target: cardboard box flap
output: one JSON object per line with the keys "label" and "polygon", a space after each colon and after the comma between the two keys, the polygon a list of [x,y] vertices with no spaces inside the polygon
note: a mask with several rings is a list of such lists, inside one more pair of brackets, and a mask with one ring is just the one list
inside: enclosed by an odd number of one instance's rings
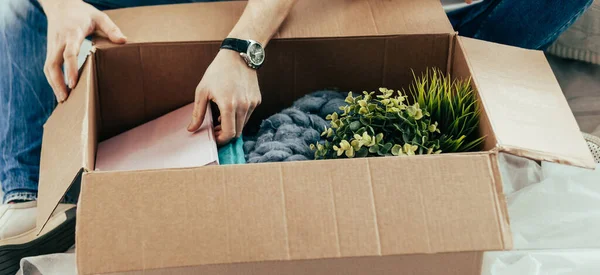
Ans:
{"label": "cardboard box flap", "polygon": [[88,170],[93,169],[95,140],[95,109],[92,101],[95,90],[94,59],[89,57],[83,66],[77,86],[71,91],[68,100],[58,105],[44,126],[43,143],[41,154],[37,226],[40,232],[50,216],[69,188],[82,170]]}
{"label": "cardboard box flap", "polygon": [[351,257],[335,259],[254,262],[250,263],[226,264],[207,265],[157,269],[148,269],[141,271],[107,273],[103,275],[192,275],[196,274],[205,275],[325,275],[393,275],[401,274],[412,275],[481,275],[484,252],[457,252],[454,253],[420,254],[364,257]]}
{"label": "cardboard box flap", "polygon": [[102,273],[227,263],[332,258],[511,249],[512,243],[497,168],[496,155],[484,152],[469,154],[454,154],[407,157],[371,158],[217,166],[172,170],[124,172],[93,172],[84,174],[78,214],[77,232],[78,266],[80,274]]}
{"label": "cardboard box flap", "polygon": [[[338,0],[302,0],[297,3],[275,37],[282,38],[333,37],[431,33],[454,33],[439,0],[403,0],[389,1],[367,0],[354,1]],[[128,38],[128,43],[167,42],[202,41],[219,41],[226,37],[237,22],[246,4],[245,0],[231,2],[201,3],[143,7],[113,10],[106,12]],[[97,48],[101,48],[115,46],[102,39],[96,39]]]}
{"label": "cardboard box flap", "polygon": [[497,146],[500,151],[541,161],[547,161],[589,168],[595,167],[594,161],[581,134],[580,130],[557,81],[542,51],[534,51],[467,38],[459,37],[458,44],[465,54],[483,105],[497,140]]}

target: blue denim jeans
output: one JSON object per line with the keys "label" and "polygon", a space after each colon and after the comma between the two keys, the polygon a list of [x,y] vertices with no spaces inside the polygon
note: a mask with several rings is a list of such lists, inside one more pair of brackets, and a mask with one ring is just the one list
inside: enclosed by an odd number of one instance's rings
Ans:
{"label": "blue denim jeans", "polygon": [[[37,199],[40,160],[43,125],[52,112],[57,103],[51,88],[45,78],[43,69],[46,53],[46,41],[47,21],[43,10],[37,0],[0,0],[0,181],[4,195],[3,199],[4,203],[16,200],[33,200]],[[85,0],[89,3],[102,10],[147,5],[192,2],[208,2],[212,0]]]}
{"label": "blue denim jeans", "polygon": [[460,35],[498,43],[532,49],[544,50],[557,39],[560,34],[576,21],[591,4],[594,0],[532,0],[528,1],[520,0],[486,0],[480,3],[447,14],[454,28]]}
{"label": "blue denim jeans", "polygon": [[[8,202],[16,200],[35,200],[37,196],[41,144],[44,124],[56,105],[53,93],[43,74],[43,66],[46,53],[46,36],[47,22],[44,12],[36,0],[0,0],[0,180],[4,194],[3,202]],[[529,1],[517,0],[489,0],[483,3],[449,14],[452,23],[461,35],[507,44],[529,48],[540,49],[552,42],[589,6],[592,0],[533,0]],[[92,4],[101,9],[185,2],[180,0],[94,0]]]}

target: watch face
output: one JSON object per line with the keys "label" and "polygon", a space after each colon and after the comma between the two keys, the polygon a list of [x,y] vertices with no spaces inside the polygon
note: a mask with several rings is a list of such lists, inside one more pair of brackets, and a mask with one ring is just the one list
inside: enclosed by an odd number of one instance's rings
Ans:
{"label": "watch face", "polygon": [[260,44],[256,43],[251,43],[248,48],[248,52],[247,53],[251,62],[255,65],[261,65],[263,62],[265,58],[265,54],[264,50]]}

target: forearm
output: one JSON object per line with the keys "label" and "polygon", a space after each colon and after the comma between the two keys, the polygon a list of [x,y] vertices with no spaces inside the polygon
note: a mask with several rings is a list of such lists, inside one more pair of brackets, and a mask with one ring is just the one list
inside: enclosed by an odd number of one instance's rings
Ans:
{"label": "forearm", "polygon": [[281,24],[284,20],[293,6],[296,0],[249,0],[247,5],[242,15],[237,23],[228,36],[241,39],[251,39],[257,41],[265,46],[276,32]]}
{"label": "forearm", "polygon": [[57,4],[60,1],[52,0],[38,0],[38,1],[42,7],[45,12],[49,6],[50,7]]}
{"label": "forearm", "polygon": [[59,11],[65,6],[63,5],[68,5],[68,2],[73,1],[82,1],[80,0],[38,0],[41,6],[45,13]]}

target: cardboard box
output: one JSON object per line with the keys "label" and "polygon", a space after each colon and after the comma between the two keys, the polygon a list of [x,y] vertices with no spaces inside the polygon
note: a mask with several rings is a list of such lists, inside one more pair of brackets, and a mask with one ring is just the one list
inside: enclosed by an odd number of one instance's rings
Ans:
{"label": "cardboard box", "polygon": [[77,263],[80,274],[115,273],[144,274],[342,274],[479,274],[482,251],[510,249],[512,242],[497,160],[498,152],[585,167],[593,167],[593,161],[565,99],[543,53],[464,38],[454,33],[438,0],[355,1],[335,0],[301,0],[267,48],[267,60],[258,74],[264,101],[249,123],[253,125],[310,91],[330,87],[356,91],[405,87],[412,78],[410,69],[420,72],[433,65],[459,78],[472,77],[484,111],[481,120],[481,133],[488,136],[483,151],[473,153],[255,164],[128,172],[94,172],[94,157],[98,140],[109,138],[193,101],[195,87],[244,8],[245,2],[230,2],[149,7],[108,11],[109,15],[130,39],[127,45],[113,45],[99,38],[68,101],[58,106],[46,124],[43,142],[38,224],[41,228],[70,185],[81,179],[77,229]]}

